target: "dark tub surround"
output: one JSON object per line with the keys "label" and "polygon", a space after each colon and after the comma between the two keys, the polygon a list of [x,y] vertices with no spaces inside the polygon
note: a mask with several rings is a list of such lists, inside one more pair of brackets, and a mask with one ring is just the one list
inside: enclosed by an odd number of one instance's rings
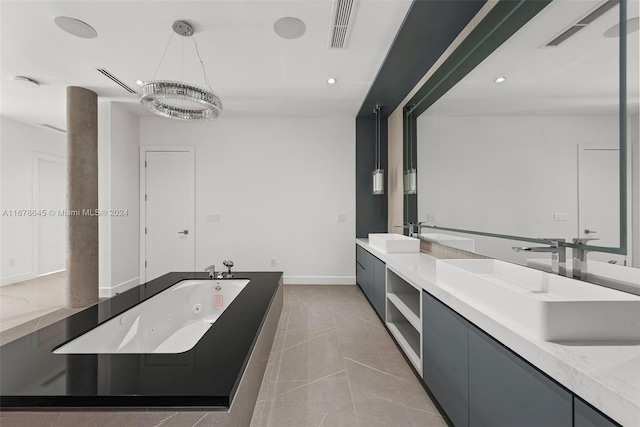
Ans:
{"label": "dark tub surround", "polygon": [[[250,279],[249,283],[192,349],[180,354],[99,354],[65,355],[52,353],[52,349],[92,329],[98,325],[183,280],[206,279],[206,273],[171,273],[125,292],[99,304],[17,340],[0,347],[1,409],[101,408],[138,409],[174,409],[219,411],[225,414],[249,412],[248,421],[234,418],[233,425],[248,425],[266,365],[282,306],[282,272],[277,272],[234,273],[234,279]],[[220,420],[228,425],[231,416]]]}

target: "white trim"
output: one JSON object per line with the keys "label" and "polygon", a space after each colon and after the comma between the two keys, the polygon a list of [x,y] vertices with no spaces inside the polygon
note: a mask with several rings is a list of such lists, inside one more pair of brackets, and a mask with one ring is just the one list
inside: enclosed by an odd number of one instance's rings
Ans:
{"label": "white trim", "polygon": [[140,283],[140,277],[136,277],[131,279],[112,287],[99,287],[99,298],[108,297],[112,297],[119,293],[126,291],[130,289],[139,285]]}
{"label": "white trim", "polygon": [[[31,206],[35,211],[47,207],[40,207],[38,203],[40,191],[39,190],[39,161],[43,160],[64,165],[66,166],[66,159],[63,157],[43,153],[36,151],[32,151],[32,201]],[[40,277],[39,264],[40,255],[39,246],[40,224],[39,217],[32,217],[32,271],[35,277]],[[47,272],[42,274],[43,275],[54,272]]]}
{"label": "white trim", "polygon": [[298,285],[356,285],[356,276],[283,276],[284,284],[287,285],[293,284]]}
{"label": "white trim", "polygon": [[54,274],[67,271],[65,270],[67,269],[60,269],[60,270],[49,272],[42,274],[41,274],[37,276],[38,278],[43,277]]}
{"label": "white trim", "polygon": [[0,278],[0,286],[5,286],[20,282],[37,278],[36,274],[32,272],[28,272],[2,278]]}
{"label": "white trim", "polygon": [[192,226],[193,232],[193,246],[194,260],[193,271],[195,271],[196,247],[196,228],[195,213],[196,209],[195,204],[196,185],[195,172],[195,146],[160,146],[146,145],[140,147],[140,164],[139,168],[140,176],[140,252],[140,283],[146,283],[146,270],[145,266],[146,256],[146,238],[145,234],[146,220],[146,205],[145,201],[146,187],[146,173],[145,164],[147,152],[189,152],[191,159],[191,163],[193,167],[192,186],[193,210]]}

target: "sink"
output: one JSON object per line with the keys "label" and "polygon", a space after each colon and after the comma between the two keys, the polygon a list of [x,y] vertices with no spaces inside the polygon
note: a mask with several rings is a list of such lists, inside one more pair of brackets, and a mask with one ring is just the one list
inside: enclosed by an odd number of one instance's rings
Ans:
{"label": "sink", "polygon": [[474,252],[474,241],[475,240],[452,235],[433,233],[428,233],[426,234],[421,234],[421,238],[424,240],[456,248],[467,251]]}
{"label": "sink", "polygon": [[[631,292],[637,294],[640,292],[640,269],[632,267],[591,260],[587,261],[587,280],[594,283],[612,287],[624,291]],[[551,271],[551,260],[547,259],[530,259],[525,263],[531,267],[541,269],[545,271]],[[571,260],[569,260],[566,267],[568,277],[572,272]]]}
{"label": "sink", "polygon": [[420,253],[420,242],[418,239],[398,234],[388,233],[373,233],[369,235],[369,245],[382,252],[389,253]]}
{"label": "sink", "polygon": [[461,260],[436,260],[436,281],[446,291],[507,325],[511,325],[536,338],[549,341],[598,341],[603,342],[626,341],[640,341],[640,297],[596,285],[493,259],[467,259]]}

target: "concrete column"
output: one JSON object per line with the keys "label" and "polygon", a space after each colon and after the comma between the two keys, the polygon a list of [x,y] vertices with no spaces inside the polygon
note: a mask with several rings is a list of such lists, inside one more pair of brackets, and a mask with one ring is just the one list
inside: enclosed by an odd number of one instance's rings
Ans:
{"label": "concrete column", "polygon": [[66,306],[70,308],[84,307],[98,302],[98,216],[94,214],[98,208],[98,166],[97,143],[98,138],[97,101],[97,94],[84,88],[69,86],[67,90],[67,187],[68,231],[66,300]]}

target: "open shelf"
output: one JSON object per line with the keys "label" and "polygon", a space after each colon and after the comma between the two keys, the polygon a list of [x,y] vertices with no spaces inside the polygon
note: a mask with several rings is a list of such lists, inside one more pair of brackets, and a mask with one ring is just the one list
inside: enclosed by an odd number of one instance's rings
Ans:
{"label": "open shelf", "polygon": [[[394,294],[388,293],[387,297],[390,303],[394,305],[412,326],[419,332],[421,331],[421,324],[420,317],[416,316],[412,310],[408,306],[403,299],[403,296],[406,300],[407,294]],[[413,301],[410,298],[409,301]]]}
{"label": "open shelf", "polygon": [[395,306],[394,304],[387,304],[387,326],[396,339],[399,344],[416,369],[421,373],[421,357],[420,333]]}
{"label": "open shelf", "polygon": [[420,310],[421,292],[416,288],[404,280],[391,270],[387,269],[387,295],[395,295],[400,302],[414,315],[416,319],[420,319]]}

